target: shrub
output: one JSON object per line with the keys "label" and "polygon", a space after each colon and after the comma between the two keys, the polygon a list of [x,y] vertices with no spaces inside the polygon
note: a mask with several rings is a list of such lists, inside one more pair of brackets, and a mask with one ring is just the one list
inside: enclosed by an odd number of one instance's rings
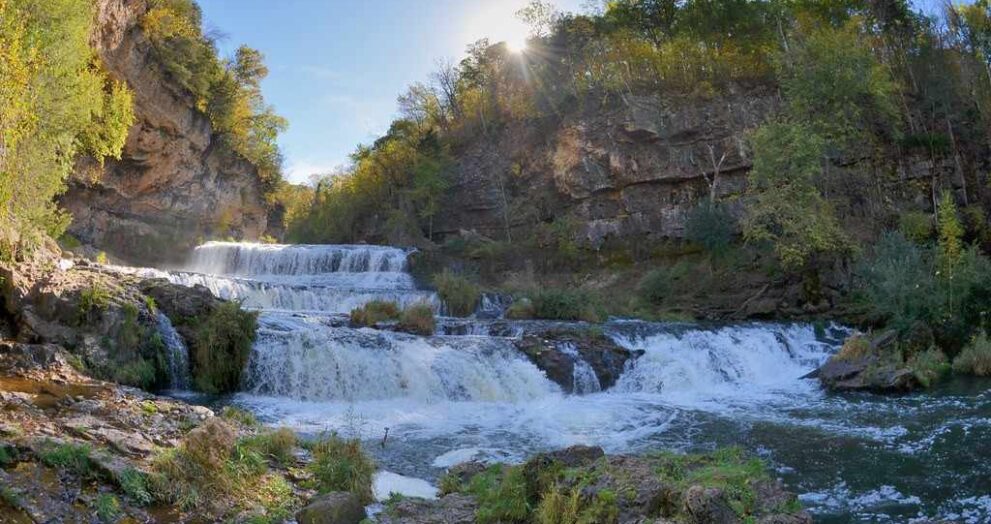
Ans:
{"label": "shrub", "polygon": [[982,331],[970,341],[956,358],[953,363],[953,369],[956,373],[987,377],[991,375],[991,341],[986,332]]}
{"label": "shrub", "polygon": [[313,476],[314,486],[321,494],[336,491],[345,491],[355,494],[365,505],[373,501],[372,482],[375,466],[371,458],[362,450],[360,442],[356,439],[345,440],[333,433],[310,445],[314,460],[306,467]]}
{"label": "shrub", "polygon": [[664,269],[654,269],[647,273],[641,280],[638,285],[637,290],[639,296],[642,301],[653,306],[661,306],[672,293],[673,286],[672,285],[670,272]]}
{"label": "shrub", "polygon": [[4,467],[13,462],[15,458],[15,453],[12,448],[5,445],[0,445],[0,468]]}
{"label": "shrub", "polygon": [[447,312],[453,316],[466,317],[474,313],[480,299],[481,293],[479,287],[463,276],[454,273],[445,269],[443,272],[434,276],[433,282],[441,299],[447,307]]}
{"label": "shrub", "polygon": [[98,519],[104,523],[108,523],[116,521],[122,514],[121,506],[119,500],[114,496],[107,493],[98,495],[94,505]]}
{"label": "shrub", "polygon": [[600,322],[604,316],[599,309],[593,297],[587,291],[577,290],[549,289],[534,294],[531,299],[533,305],[535,318],[554,320],[581,320],[591,322]]}
{"label": "shrub", "polygon": [[208,393],[224,393],[235,391],[240,385],[242,372],[246,365],[250,355],[252,345],[256,337],[257,323],[257,313],[242,310],[239,304],[234,302],[225,302],[218,306],[199,327],[193,346],[193,374],[196,386],[202,391]]}
{"label": "shrub", "polygon": [[928,388],[937,382],[949,372],[951,368],[945,355],[937,349],[932,348],[918,353],[911,357],[907,363],[909,367],[922,386]]}
{"label": "shrub", "polygon": [[536,511],[536,521],[540,524],[573,524],[618,522],[619,510],[617,495],[614,491],[606,489],[598,490],[593,497],[584,496],[581,489],[577,487],[565,491],[557,487],[544,494]]}
{"label": "shrub", "polygon": [[918,244],[923,244],[927,242],[932,238],[933,230],[933,224],[932,217],[927,214],[919,212],[905,212],[899,218],[898,230],[904,237]]}
{"label": "shrub", "polygon": [[235,445],[235,434],[233,428],[220,418],[211,418],[195,429],[189,432],[183,442],[176,448],[165,452],[154,458],[151,465],[152,473],[148,478],[151,491],[157,500],[177,504],[184,509],[196,508],[204,498],[225,494],[231,491],[234,480],[225,466],[229,464]]}
{"label": "shrub", "polygon": [[731,245],[737,226],[735,218],[720,204],[706,199],[689,212],[686,222],[686,238],[692,242],[700,246],[710,253],[718,255],[724,253]]}
{"label": "shrub", "polygon": [[400,311],[398,306],[395,302],[375,300],[367,303],[362,307],[353,309],[350,314],[350,321],[353,326],[371,327],[383,321],[396,320],[400,317]]}
{"label": "shrub", "polygon": [[242,445],[249,449],[253,450],[283,466],[287,466],[293,462],[293,451],[297,443],[297,436],[293,431],[287,428],[277,428],[279,429],[264,432],[254,436],[246,438],[242,441]]}
{"label": "shrub", "polygon": [[533,302],[528,298],[524,297],[516,300],[508,307],[505,313],[505,316],[510,319],[523,320],[531,319],[537,316]]}
{"label": "shrub", "polygon": [[856,360],[868,356],[870,352],[871,346],[869,340],[865,337],[861,335],[855,335],[850,337],[846,340],[835,358],[839,360]]}
{"label": "shrub", "polygon": [[135,360],[122,364],[116,365],[113,370],[113,380],[118,383],[148,390],[154,386],[157,380],[157,370],[154,364],[140,357]]}
{"label": "shrub", "polygon": [[118,479],[118,483],[122,490],[132,501],[141,506],[149,504],[154,500],[149,490],[148,481],[148,476],[144,473],[133,468],[126,468],[120,475]]}
{"label": "shrub", "polygon": [[104,310],[110,305],[111,299],[111,293],[99,282],[94,282],[94,284],[80,292],[80,296],[78,308],[79,323],[82,324],[88,319],[90,313],[95,310],[100,311]]}
{"label": "shrub", "polygon": [[526,483],[522,467],[507,467],[495,465],[483,472],[474,476],[470,481],[466,491],[475,496],[478,502],[478,508],[476,512],[476,519],[478,523],[526,522],[530,510],[527,498]]}
{"label": "shrub", "polygon": [[57,443],[50,441],[43,443],[39,452],[39,457],[42,462],[49,466],[65,470],[80,476],[90,476],[94,474],[94,464],[90,456],[91,448],[85,444]]}
{"label": "shrub", "polygon": [[412,305],[408,307],[403,311],[398,324],[399,329],[406,332],[426,336],[434,335],[436,324],[433,308],[428,304],[422,303]]}

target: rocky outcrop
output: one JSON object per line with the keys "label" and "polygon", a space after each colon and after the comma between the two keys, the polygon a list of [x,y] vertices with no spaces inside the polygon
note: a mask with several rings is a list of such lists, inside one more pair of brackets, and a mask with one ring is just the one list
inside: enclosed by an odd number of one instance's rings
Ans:
{"label": "rocky outcrop", "polygon": [[[632,352],[621,347],[600,332],[593,329],[561,329],[526,335],[514,342],[519,350],[524,354],[539,368],[545,372],[548,378],[559,385],[567,393],[592,393],[608,389],[615,384],[624,370],[627,362],[640,356],[642,352]],[[594,377],[582,376],[583,368],[594,373]]]}
{"label": "rocky outcrop", "polygon": [[[535,521],[567,511],[572,521],[627,523],[658,522],[686,522],[696,524],[734,524],[746,522],[790,524],[811,524],[812,519],[801,507],[794,494],[785,491],[781,483],[754,468],[745,455],[731,450],[702,455],[607,456],[599,447],[575,446],[570,448],[536,455],[520,466],[489,467],[474,474],[487,476],[484,483],[461,479],[462,468],[452,472],[457,478],[447,478],[441,483],[451,492],[436,500],[408,499],[387,508],[380,522],[412,524],[442,522],[474,522],[473,510],[478,513],[500,511],[506,508],[526,508],[533,518],[528,520],[515,513],[513,521]],[[480,486],[491,486],[499,491],[498,495],[479,492]],[[484,507],[492,498],[499,498],[495,506]]]}
{"label": "rocky outcrop", "polygon": [[608,237],[682,238],[687,213],[710,188],[706,180],[719,179],[713,191],[722,198],[742,193],[751,163],[745,144],[747,134],[776,112],[780,102],[772,89],[738,90],[710,99],[631,95],[596,108],[567,112],[561,120],[540,123],[514,123],[496,137],[474,142],[457,154],[454,189],[433,228],[442,235],[452,235],[464,228],[497,238],[504,237],[507,219],[512,229],[527,231],[540,222],[571,215],[579,224],[583,238],[596,247]]}
{"label": "rocky outcrop", "polygon": [[266,230],[268,211],[264,202],[262,185],[255,167],[231,152],[212,131],[208,118],[197,109],[195,100],[165,74],[140,26],[141,17],[148,9],[146,0],[98,0],[94,45],[112,76],[127,83],[134,93],[136,122],[130,132],[120,160],[108,159],[102,166],[90,160],[81,159],[60,204],[74,215],[69,232],[85,245],[137,265],[179,264],[187,251],[207,237],[259,238]]}

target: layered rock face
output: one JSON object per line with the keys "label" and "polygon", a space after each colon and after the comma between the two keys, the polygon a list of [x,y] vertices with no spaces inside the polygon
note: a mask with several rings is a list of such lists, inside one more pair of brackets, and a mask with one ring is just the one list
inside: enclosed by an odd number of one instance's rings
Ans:
{"label": "layered rock face", "polygon": [[745,144],[747,134],[776,112],[781,101],[771,89],[749,89],[706,100],[665,98],[660,96],[627,96],[601,107],[564,112],[564,118],[537,125],[512,126],[484,140],[476,140],[457,154],[456,179],[449,206],[436,221],[435,231],[443,235],[465,229],[496,237],[504,237],[506,229],[525,231],[537,223],[568,215],[577,221],[586,240],[596,246],[609,236],[683,237],[687,212],[713,188],[719,198],[742,193],[751,163]]}
{"label": "layered rock face", "polygon": [[214,237],[257,238],[266,231],[268,214],[256,168],[230,151],[213,132],[207,117],[196,109],[194,100],[167,76],[156,61],[149,41],[142,31],[139,21],[148,8],[145,0],[98,0],[95,46],[112,75],[128,84],[134,93],[136,122],[130,132],[121,160],[107,160],[103,166],[86,159],[81,160],[60,203],[74,216],[69,232],[84,244],[133,264],[155,265],[179,263],[187,251],[205,238]]}

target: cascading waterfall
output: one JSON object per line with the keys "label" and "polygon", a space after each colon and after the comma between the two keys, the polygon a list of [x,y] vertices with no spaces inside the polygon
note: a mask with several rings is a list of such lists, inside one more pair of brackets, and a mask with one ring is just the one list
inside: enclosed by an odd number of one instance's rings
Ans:
{"label": "cascading waterfall", "polygon": [[191,383],[188,348],[180,335],[175,329],[170,320],[165,314],[158,312],[157,318],[158,331],[167,350],[167,354],[169,372],[170,388],[177,390],[184,390],[189,388]]}
{"label": "cascading waterfall", "polygon": [[[884,402],[824,395],[815,381],[800,379],[838,349],[847,331],[836,326],[817,331],[812,325],[759,323],[717,326],[613,320],[602,326],[603,333],[625,349],[644,351],[629,363],[614,387],[603,391],[594,370],[575,347],[559,344],[558,349],[573,360],[573,395],[567,395],[516,349],[512,338],[574,326],[570,323],[504,320],[505,296],[487,295],[472,319],[438,318],[438,336],[422,337],[379,330],[349,328],[343,314],[372,300],[389,300],[405,305],[426,300],[441,312],[436,294],[418,289],[407,270],[407,250],[373,246],[287,246],[211,242],[197,249],[185,270],[166,274],[176,283],[207,286],[214,294],[260,310],[260,329],[245,375],[244,391],[231,400],[256,412],[262,420],[314,433],[360,426],[359,436],[379,441],[388,429],[389,445],[370,447],[381,464],[402,474],[432,479],[455,457],[518,462],[534,452],[576,444],[599,445],[614,454],[743,444],[770,459],[787,482],[804,490],[801,498],[818,512],[846,517],[857,513],[865,521],[900,522],[919,515],[977,515],[968,522],[991,521],[991,506],[981,510],[991,470],[976,467],[991,450],[991,397],[953,397],[933,404],[923,396]],[[966,486],[949,495],[912,480],[919,471],[948,470],[955,476],[942,484]],[[877,454],[884,454],[890,471],[863,474],[865,464],[878,464]],[[185,357],[181,346],[169,344],[174,363]],[[825,461],[846,461],[842,467],[822,472]],[[844,456],[836,457],[837,434],[842,436]],[[951,444],[961,434],[969,438],[967,447]],[[164,340],[172,326],[160,321]]]}

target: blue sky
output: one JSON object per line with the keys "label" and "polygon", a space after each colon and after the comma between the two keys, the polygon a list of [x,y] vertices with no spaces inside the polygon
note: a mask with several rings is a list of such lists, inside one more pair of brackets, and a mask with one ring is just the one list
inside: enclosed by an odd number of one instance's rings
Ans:
{"label": "blue sky", "polygon": [[[396,112],[396,98],[410,83],[426,80],[440,58],[461,59],[467,44],[486,36],[494,41],[522,39],[527,29],[513,15],[528,0],[198,0],[204,12],[207,28],[224,34],[220,42],[221,52],[228,56],[242,43],[261,50],[266,55],[271,74],[262,87],[267,98],[290,123],[290,128],[279,140],[286,158],[286,177],[295,182],[305,182],[310,174],[327,172],[347,162],[347,157],[359,143],[368,143],[385,132]],[[554,0],[554,4],[562,11],[578,11],[588,0]],[[916,5],[930,6],[940,0],[915,0]]]}
{"label": "blue sky", "polygon": [[[344,163],[357,144],[370,142],[386,130],[396,112],[396,98],[410,83],[427,80],[439,58],[461,59],[466,45],[485,36],[495,41],[522,38],[527,30],[513,15],[527,0],[198,0],[203,9],[207,28],[222,33],[221,52],[227,57],[242,43],[263,51],[271,74],[262,86],[267,100],[290,121],[290,129],[279,139],[286,158],[287,177],[294,182],[303,182],[311,173],[326,172]],[[558,0],[554,3],[564,10],[577,11],[582,0]]]}

